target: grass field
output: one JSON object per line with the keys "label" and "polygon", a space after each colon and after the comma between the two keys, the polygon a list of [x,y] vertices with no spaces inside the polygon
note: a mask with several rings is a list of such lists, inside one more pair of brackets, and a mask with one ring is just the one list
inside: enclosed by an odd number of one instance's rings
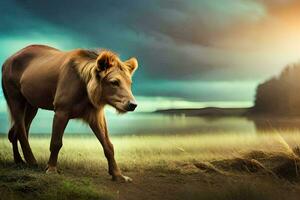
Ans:
{"label": "grass field", "polygon": [[34,153],[39,163],[38,169],[32,169],[25,166],[17,166],[13,164],[11,146],[6,137],[0,137],[0,199],[127,199],[211,199],[215,200],[280,199],[298,199],[300,194],[300,186],[298,174],[300,133],[296,131],[290,132],[251,134],[242,134],[238,133],[202,135],[197,134],[165,136],[124,136],[112,137],[116,153],[116,159],[124,173],[134,179],[132,183],[118,183],[111,181],[107,171],[107,163],[103,154],[102,148],[96,138],[91,136],[73,136],[66,134],[64,140],[64,145],[59,156],[59,164],[60,174],[45,174],[44,169],[48,160],[50,137],[31,136],[30,141]]}

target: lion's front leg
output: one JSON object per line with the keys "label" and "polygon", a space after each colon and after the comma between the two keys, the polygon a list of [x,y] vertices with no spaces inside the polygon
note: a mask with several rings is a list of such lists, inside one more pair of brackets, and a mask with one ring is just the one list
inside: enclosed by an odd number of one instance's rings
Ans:
{"label": "lion's front leg", "polygon": [[112,180],[117,181],[131,182],[132,180],[131,178],[126,176],[122,175],[121,171],[118,166],[115,160],[114,155],[114,148],[112,144],[109,139],[107,131],[106,124],[104,116],[103,117],[100,121],[98,120],[92,120],[89,124],[92,130],[102,145],[104,152],[108,162],[108,171],[111,176],[112,176]]}
{"label": "lion's front leg", "polygon": [[67,112],[61,111],[62,110],[57,110],[55,113],[53,121],[53,127],[51,140],[50,149],[50,156],[46,170],[46,173],[57,173],[57,165],[58,155],[61,148],[63,144],[62,142],[63,134],[69,120],[69,116],[68,116]]}

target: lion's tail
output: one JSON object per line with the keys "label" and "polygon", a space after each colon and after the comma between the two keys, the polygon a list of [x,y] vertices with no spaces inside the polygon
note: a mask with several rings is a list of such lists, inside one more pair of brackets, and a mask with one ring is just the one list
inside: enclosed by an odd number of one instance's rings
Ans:
{"label": "lion's tail", "polygon": [[12,142],[14,135],[14,120],[11,113],[11,104],[10,104],[7,92],[5,85],[4,78],[5,73],[4,72],[6,65],[6,61],[2,66],[2,82],[1,80],[3,95],[4,93],[4,97],[7,103],[8,111],[9,116],[11,124],[11,127],[9,131],[8,136],[9,140]]}

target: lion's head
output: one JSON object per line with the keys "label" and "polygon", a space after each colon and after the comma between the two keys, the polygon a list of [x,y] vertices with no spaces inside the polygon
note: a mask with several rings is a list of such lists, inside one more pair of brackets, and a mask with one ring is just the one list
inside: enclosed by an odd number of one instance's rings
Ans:
{"label": "lion's head", "polygon": [[134,73],[138,66],[137,58],[132,58],[126,61],[121,61],[119,57],[114,53],[110,51],[102,51],[97,57],[94,69],[92,71],[91,80],[87,83],[88,93],[89,97],[94,106],[98,107],[102,105],[108,104],[114,107],[120,113],[124,113],[128,111],[134,111],[137,106],[137,104],[131,90],[132,81],[132,77]]}

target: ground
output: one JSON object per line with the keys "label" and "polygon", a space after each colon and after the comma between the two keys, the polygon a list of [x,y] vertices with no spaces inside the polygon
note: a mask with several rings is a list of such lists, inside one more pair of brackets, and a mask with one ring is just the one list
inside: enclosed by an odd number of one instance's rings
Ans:
{"label": "ground", "polygon": [[35,169],[14,164],[10,145],[6,137],[0,137],[0,199],[98,199],[123,199],[127,200],[144,199],[189,199],[236,200],[298,199],[300,192],[300,179],[298,175],[299,160],[298,156],[300,151],[297,147],[300,140],[299,132],[295,131],[290,132],[253,134],[238,134],[240,133],[207,135],[192,134],[188,135],[144,136],[124,136],[112,137],[116,152],[116,158],[124,174],[133,178],[133,183],[125,183],[113,182],[108,174],[106,161],[98,141],[93,136],[82,136],[66,135],[64,139],[64,145],[59,158],[59,164],[60,174],[46,174],[44,169],[49,155],[49,146],[50,138],[46,136],[31,136],[30,141],[34,153],[39,163],[39,167]]}

